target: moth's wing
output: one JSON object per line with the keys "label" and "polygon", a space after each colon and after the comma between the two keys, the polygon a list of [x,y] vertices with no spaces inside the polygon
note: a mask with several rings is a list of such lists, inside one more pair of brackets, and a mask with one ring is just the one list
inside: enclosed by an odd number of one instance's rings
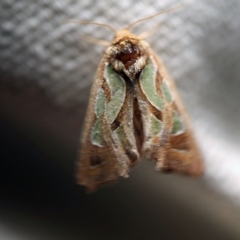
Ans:
{"label": "moth's wing", "polygon": [[169,76],[163,65],[152,50],[150,50],[150,56],[146,66],[142,71],[137,85],[138,101],[139,107],[141,112],[144,136],[142,151],[142,153],[147,159],[156,161],[156,169],[161,170],[166,172],[173,171],[189,175],[196,176],[201,175],[203,171],[203,161],[192,132],[188,117],[173,82]]}
{"label": "moth's wing", "polygon": [[127,177],[130,167],[139,160],[139,155],[137,150],[136,143],[134,136],[132,119],[133,113],[133,93],[122,77],[117,74],[107,62],[106,55],[100,64],[93,84],[88,108],[83,129],[81,151],[77,176],[79,185],[85,185],[88,190],[92,191],[103,185],[114,181],[120,176]]}

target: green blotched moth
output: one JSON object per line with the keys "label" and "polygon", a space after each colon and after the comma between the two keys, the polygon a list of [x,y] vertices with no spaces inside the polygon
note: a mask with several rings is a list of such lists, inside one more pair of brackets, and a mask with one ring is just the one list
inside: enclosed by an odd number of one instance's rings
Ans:
{"label": "green blotched moth", "polygon": [[88,190],[92,191],[103,185],[116,180],[119,176],[128,177],[129,170],[143,157],[156,162],[156,169],[165,172],[177,172],[192,176],[198,176],[202,174],[204,168],[202,158],[190,128],[188,117],[173,83],[162,63],[145,40],[133,34],[128,30],[134,25],[132,24],[127,28],[116,32],[114,39],[106,51],[99,65],[93,84],[81,140],[82,144],[77,176],[79,184],[85,185]]}

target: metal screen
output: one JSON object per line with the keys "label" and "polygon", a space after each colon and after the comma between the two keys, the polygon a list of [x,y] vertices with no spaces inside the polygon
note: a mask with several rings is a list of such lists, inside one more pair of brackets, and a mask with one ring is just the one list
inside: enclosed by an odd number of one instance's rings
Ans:
{"label": "metal screen", "polygon": [[[0,101],[1,119],[28,136],[36,145],[50,153],[58,152],[74,159],[77,150],[79,136],[86,109],[91,83],[105,47],[93,45],[80,39],[86,35],[110,41],[114,35],[108,29],[90,25],[67,24],[63,22],[70,19],[90,20],[96,22],[109,24],[115,28],[119,29],[138,19],[166,10],[183,2],[171,0],[153,1],[80,1],[66,0],[40,1],[23,0],[19,1],[9,0],[1,0],[0,6]],[[154,33],[148,38],[148,42],[165,64],[176,83],[193,122],[195,132],[206,162],[205,185],[211,185],[210,189],[216,189],[238,204],[240,203],[240,69],[240,2],[236,0],[227,1],[223,0],[202,0],[188,2],[187,6],[139,24],[133,28],[133,32],[138,34],[150,29],[155,29]],[[69,163],[63,156],[60,162],[53,157],[63,169],[67,166],[68,175],[73,174],[72,165],[74,160]],[[54,138],[60,147],[67,149],[64,154],[58,149],[53,149],[51,143]]]}

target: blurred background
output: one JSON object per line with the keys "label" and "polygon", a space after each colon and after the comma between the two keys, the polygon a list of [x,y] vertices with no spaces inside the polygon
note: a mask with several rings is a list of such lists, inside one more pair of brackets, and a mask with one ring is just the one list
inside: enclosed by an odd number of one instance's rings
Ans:
{"label": "blurred background", "polygon": [[153,163],[145,161],[133,169],[128,179],[120,179],[116,184],[103,188],[92,194],[86,194],[85,189],[75,184],[75,168],[79,147],[79,139],[84,118],[91,84],[98,64],[105,48],[82,41],[80,37],[86,35],[111,41],[113,34],[107,29],[90,25],[63,24],[64,20],[73,19],[87,20],[110,24],[117,30],[136,20],[170,8],[185,2],[172,0],[150,1],[80,1],[68,0],[38,1],[24,0],[20,1],[2,0],[0,4],[0,174],[0,239],[122,239],[126,240],[139,239],[240,239],[240,126],[240,20],[239,16],[240,4],[239,0],[211,0],[191,1],[187,7],[181,9],[142,23],[133,28],[133,32],[139,34],[151,28],[156,28],[155,33],[147,39],[149,43],[163,61],[176,82],[180,93],[192,119],[196,136],[205,159],[206,171],[204,177],[196,180],[176,175],[165,175],[155,172]]}

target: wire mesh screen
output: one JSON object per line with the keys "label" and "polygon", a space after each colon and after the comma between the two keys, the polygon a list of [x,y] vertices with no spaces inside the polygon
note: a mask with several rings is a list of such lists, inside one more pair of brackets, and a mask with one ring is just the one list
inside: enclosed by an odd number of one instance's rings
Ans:
{"label": "wire mesh screen", "polygon": [[[45,151],[62,151],[46,147],[52,140],[56,140],[60,146],[68,148],[73,159],[77,151],[78,141],[87,104],[91,84],[98,64],[105,48],[81,40],[85,35],[110,41],[113,37],[113,33],[107,29],[98,26],[70,24],[64,21],[71,19],[87,20],[96,22],[109,24],[118,30],[136,20],[168,9],[181,3],[173,0],[151,1],[81,1],[65,0],[57,1],[3,0],[0,4],[0,75],[0,105],[2,119],[20,129],[26,130],[33,141],[39,146],[44,146]],[[150,29],[155,31],[147,40],[158,56],[162,59],[177,85],[180,93],[192,119],[197,138],[206,162],[206,182],[239,204],[240,200],[240,152],[239,148],[240,140],[240,109],[239,105],[240,97],[240,20],[239,16],[240,8],[240,2],[236,0],[227,1],[223,0],[203,0],[201,1],[192,1],[182,8],[143,22],[132,29],[134,33],[139,34]],[[72,165],[68,164],[68,173],[73,174]],[[59,164],[64,168],[67,160],[61,160]]]}

